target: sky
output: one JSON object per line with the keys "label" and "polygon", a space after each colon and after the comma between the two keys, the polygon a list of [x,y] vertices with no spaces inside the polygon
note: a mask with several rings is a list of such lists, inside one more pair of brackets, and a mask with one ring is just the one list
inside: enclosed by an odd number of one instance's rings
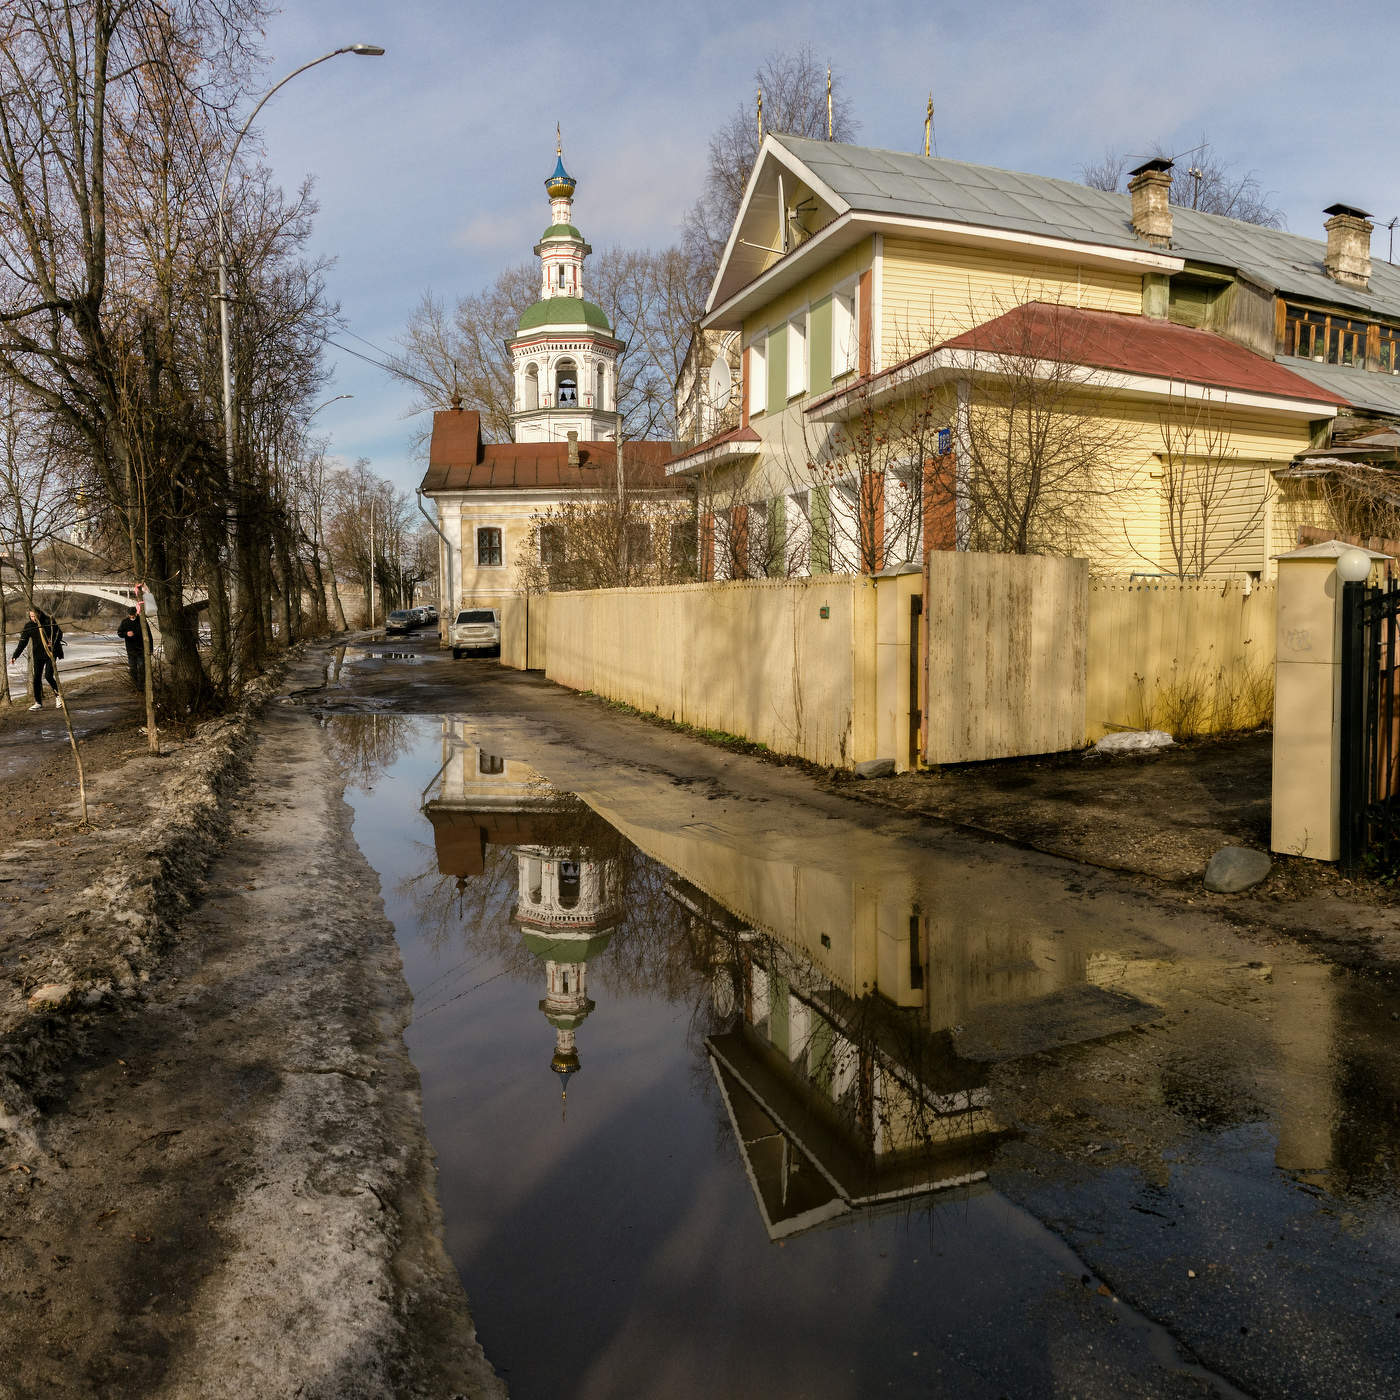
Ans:
{"label": "sky", "polygon": [[[1104,3],[841,4],[704,0],[686,5],[605,3],[553,7],[449,0],[294,0],[268,25],[266,87],[299,64],[346,43],[379,43],[384,57],[341,56],[288,83],[259,118],[263,158],[286,188],[314,176],[320,208],[311,252],[334,259],[327,285],[353,335],[388,348],[427,289],[448,301],[490,284],[502,267],[527,258],[550,213],[542,183],[553,167],[555,122],[562,123],[567,166],[578,181],[574,219],[593,246],[670,244],[703,179],[708,135],[738,107],[753,107],[755,69],[769,55],[807,41],[845,82],[863,145],[921,150],[927,93],[933,91],[938,154],[1071,180],[1108,149],[1146,155],[1155,141],[1178,153],[1209,137],[1221,157],[1256,174],[1294,232],[1322,239],[1323,208],[1337,201],[1365,208],[1383,225],[1400,212],[1400,181],[1382,76],[1357,57],[1391,51],[1400,37],[1400,7],[1385,3],[1348,4],[1344,23],[1325,23],[1316,4]],[[344,461],[362,457],[403,490],[416,487],[424,465],[414,457],[410,390],[354,357],[329,348],[335,379],[325,393],[354,395],[323,409],[314,424]],[[1390,236],[1379,227],[1371,251],[1384,259]]]}

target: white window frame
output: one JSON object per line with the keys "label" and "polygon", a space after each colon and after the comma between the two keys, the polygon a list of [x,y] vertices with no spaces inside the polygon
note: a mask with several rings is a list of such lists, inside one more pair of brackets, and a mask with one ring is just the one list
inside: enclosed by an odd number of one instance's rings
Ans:
{"label": "white window frame", "polygon": [[858,360],[858,325],[857,310],[858,282],[852,281],[835,289],[832,296],[832,335],[831,358],[833,380],[854,370]]}
{"label": "white window frame", "polygon": [[766,329],[757,333],[748,347],[749,361],[748,410],[750,416],[767,411],[767,339],[768,333]]}
{"label": "white window frame", "polygon": [[805,309],[789,319],[786,325],[786,397],[790,399],[801,396],[806,393],[809,381],[808,364],[808,313]]}

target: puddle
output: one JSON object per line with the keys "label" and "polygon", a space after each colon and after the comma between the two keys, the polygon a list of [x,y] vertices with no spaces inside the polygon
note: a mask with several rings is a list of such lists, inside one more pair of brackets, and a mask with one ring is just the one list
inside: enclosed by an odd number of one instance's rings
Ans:
{"label": "puddle", "polygon": [[[1114,1296],[1089,1263],[1037,1219],[1035,1182],[1007,1195],[1028,1152],[1085,1153],[1070,1185],[1046,1179],[1068,1223],[1102,1161],[1115,1219],[1142,1230],[1142,1191],[1248,1165],[1265,1214],[1300,1193],[1393,1189],[1396,1144],[1394,1059],[1363,1032],[1388,1009],[1327,969],[1289,969],[1277,981],[1227,954],[1189,961],[1162,945],[1128,903],[1068,893],[1064,874],[1012,886],[974,846],[955,861],[887,839],[839,838],[818,852],[782,823],[755,841],[732,812],[690,822],[665,776],[644,805],[620,782],[569,793],[524,761],[480,745],[468,723],[372,713],[325,717],[336,758],[351,778],[356,837],[380,875],[415,1003],[407,1040],[422,1077],[424,1112],[438,1160],[448,1245],[469,1294],[481,1341],[516,1397],[633,1395],[1118,1394],[1169,1375],[1235,1393]],[[1112,1249],[1114,1228],[1100,1223],[1079,1247]],[[1341,1026],[1355,1032],[1356,1050],[1338,1058]],[[1150,1063],[1131,1057],[1162,1042]]]}

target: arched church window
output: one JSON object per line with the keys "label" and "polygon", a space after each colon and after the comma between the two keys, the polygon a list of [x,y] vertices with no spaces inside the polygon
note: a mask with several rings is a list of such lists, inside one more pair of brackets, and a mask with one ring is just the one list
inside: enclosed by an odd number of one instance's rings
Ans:
{"label": "arched church window", "polygon": [[530,903],[537,905],[541,903],[542,897],[542,865],[540,859],[536,857],[530,857],[527,861],[527,890]]}
{"label": "arched church window", "polygon": [[604,366],[600,363],[596,368],[595,404],[598,409],[607,408],[605,393],[605,387],[606,383]]}
{"label": "arched church window", "polygon": [[579,862],[567,861],[559,862],[558,873],[558,901],[561,908],[572,909],[578,904],[581,886],[581,872]]}
{"label": "arched church window", "polygon": [[526,367],[524,378],[524,409],[529,410],[537,410],[540,406],[540,395],[539,372],[538,366],[532,363]]}
{"label": "arched church window", "polygon": [[577,370],[572,360],[562,360],[556,370],[556,405],[560,407],[577,405]]}
{"label": "arched church window", "polygon": [[558,264],[558,286],[562,289],[565,285],[565,267],[563,263]]}

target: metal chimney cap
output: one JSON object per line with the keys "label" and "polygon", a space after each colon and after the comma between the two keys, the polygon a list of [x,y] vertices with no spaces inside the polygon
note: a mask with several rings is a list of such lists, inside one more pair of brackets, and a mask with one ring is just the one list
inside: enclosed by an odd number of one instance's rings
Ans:
{"label": "metal chimney cap", "polygon": [[1368,220],[1372,217],[1369,213],[1356,207],[1338,203],[1326,208],[1323,213],[1334,216],[1341,215],[1350,216]]}

